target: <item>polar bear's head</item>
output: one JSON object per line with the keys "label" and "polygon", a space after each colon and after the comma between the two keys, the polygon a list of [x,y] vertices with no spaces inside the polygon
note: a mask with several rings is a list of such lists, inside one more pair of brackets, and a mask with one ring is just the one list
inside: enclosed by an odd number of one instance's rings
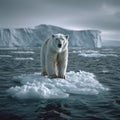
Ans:
{"label": "polar bear's head", "polygon": [[58,33],[60,34],[53,34],[52,37],[52,45],[54,46],[54,50],[58,51],[56,52],[61,52],[67,49],[65,48],[68,48],[68,40],[69,36],[67,35],[62,34]]}

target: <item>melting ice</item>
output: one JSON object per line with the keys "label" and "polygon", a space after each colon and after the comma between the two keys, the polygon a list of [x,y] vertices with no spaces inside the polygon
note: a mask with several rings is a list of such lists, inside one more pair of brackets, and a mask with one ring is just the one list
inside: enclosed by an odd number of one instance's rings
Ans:
{"label": "melting ice", "polygon": [[9,94],[13,97],[20,99],[36,99],[45,98],[49,99],[54,98],[68,98],[70,94],[86,94],[86,95],[90,94],[94,95],[95,94],[99,94],[100,92],[108,90],[108,89],[104,87],[100,82],[95,79],[95,75],[91,73],[82,71],[77,72],[71,71],[69,72],[67,72],[66,79],[66,80],[58,78],[54,79],[50,79],[47,77],[41,76],[41,74],[39,73],[28,74],[24,74],[20,76],[17,77],[18,80],[20,80],[21,86],[15,86],[8,89]]}

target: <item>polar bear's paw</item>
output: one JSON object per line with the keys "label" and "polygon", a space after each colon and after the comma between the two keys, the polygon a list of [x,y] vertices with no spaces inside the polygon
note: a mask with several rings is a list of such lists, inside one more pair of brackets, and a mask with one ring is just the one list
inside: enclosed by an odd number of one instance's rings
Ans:
{"label": "polar bear's paw", "polygon": [[59,75],[58,78],[60,78],[65,79],[65,75]]}
{"label": "polar bear's paw", "polygon": [[48,75],[46,71],[44,71],[40,74],[43,76],[44,76]]}
{"label": "polar bear's paw", "polygon": [[51,75],[49,75],[49,78],[54,79],[52,78],[57,78],[59,77],[55,74]]}

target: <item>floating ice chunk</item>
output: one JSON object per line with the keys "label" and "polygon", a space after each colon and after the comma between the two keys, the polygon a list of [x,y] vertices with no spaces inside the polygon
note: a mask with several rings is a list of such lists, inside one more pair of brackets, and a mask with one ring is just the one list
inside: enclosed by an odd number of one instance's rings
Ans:
{"label": "floating ice chunk", "polygon": [[49,98],[47,99],[56,98],[65,98],[69,97],[70,94],[94,94],[92,95],[101,93],[100,92],[108,90],[107,88],[106,88],[95,79],[95,75],[91,73],[82,71],[77,72],[71,71],[69,72],[68,72],[66,76],[66,80],[58,78],[52,79],[51,79],[47,77],[41,76],[41,74],[40,73],[28,74],[24,74],[22,75],[17,77],[22,85],[20,86],[11,87],[8,91],[12,97],[15,97],[21,99],[32,99]]}
{"label": "floating ice chunk", "polygon": [[73,50],[72,53],[79,53],[80,54],[85,53],[89,54],[90,53],[97,53],[95,54],[99,53],[99,51],[93,50]]}
{"label": "floating ice chunk", "polygon": [[12,51],[12,53],[19,54],[34,54],[34,52],[32,51]]}
{"label": "floating ice chunk", "polygon": [[105,57],[106,55],[98,53],[82,53],[77,55],[80,55],[78,56],[89,57]]}
{"label": "floating ice chunk", "polygon": [[105,69],[103,69],[102,72],[105,73],[109,73],[109,70]]}
{"label": "floating ice chunk", "polygon": [[77,55],[80,55],[78,56],[89,57],[119,57],[115,54],[107,54],[95,53],[82,53]]}
{"label": "floating ice chunk", "polygon": [[71,52],[74,53],[78,53],[78,56],[89,57],[108,57],[106,56],[119,57],[113,52],[110,53],[110,52],[105,53],[107,52],[101,53],[99,51],[95,50],[77,50],[79,51],[75,50]]}
{"label": "floating ice chunk", "polygon": [[1,58],[13,57],[11,55],[0,55]]}
{"label": "floating ice chunk", "polygon": [[0,50],[15,50],[19,49],[14,47],[12,48],[0,48]]}
{"label": "floating ice chunk", "polygon": [[73,50],[71,53],[79,53],[80,51]]}
{"label": "floating ice chunk", "polygon": [[26,57],[28,58],[13,58],[16,60],[34,60],[34,58],[30,57]]}

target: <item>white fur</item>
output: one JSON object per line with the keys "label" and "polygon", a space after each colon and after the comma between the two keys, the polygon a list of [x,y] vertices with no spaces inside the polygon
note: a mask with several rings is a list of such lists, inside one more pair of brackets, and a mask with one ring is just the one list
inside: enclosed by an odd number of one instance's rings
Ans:
{"label": "white fur", "polygon": [[[60,78],[65,78],[66,71],[68,62],[68,37],[67,35],[59,34],[54,34],[48,38],[43,44],[41,50],[41,59],[42,71],[42,75],[47,75],[51,78],[59,77]],[[57,47],[59,46],[60,43],[61,45],[61,47]]]}

